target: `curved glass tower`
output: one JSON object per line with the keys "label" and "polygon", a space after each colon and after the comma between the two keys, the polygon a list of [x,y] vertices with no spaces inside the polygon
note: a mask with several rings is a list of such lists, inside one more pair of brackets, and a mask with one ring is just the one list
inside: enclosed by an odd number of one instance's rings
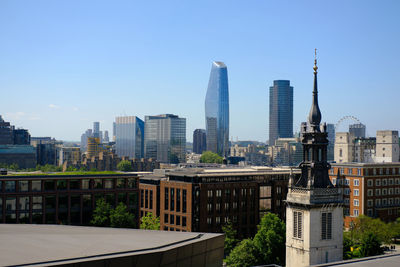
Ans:
{"label": "curved glass tower", "polygon": [[225,157],[228,155],[229,147],[229,102],[228,83],[227,68],[224,63],[215,61],[212,65],[208,87],[205,102],[206,135],[207,150],[217,153],[221,156]]}

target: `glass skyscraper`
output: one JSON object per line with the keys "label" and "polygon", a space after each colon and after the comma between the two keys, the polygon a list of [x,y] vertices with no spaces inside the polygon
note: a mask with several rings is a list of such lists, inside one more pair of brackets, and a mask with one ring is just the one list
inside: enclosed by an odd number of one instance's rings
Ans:
{"label": "glass skyscraper", "polygon": [[293,88],[290,84],[290,80],[275,80],[273,84],[270,88],[269,101],[269,145],[271,146],[275,145],[275,140],[279,138],[289,138],[293,137]]}
{"label": "glass skyscraper", "polygon": [[177,115],[167,114],[155,116],[145,116],[145,154],[146,158],[152,158],[163,163],[178,163],[186,161],[186,118],[179,118]]}
{"label": "glass skyscraper", "polygon": [[116,117],[115,126],[116,150],[116,154],[120,157],[126,156],[130,158],[138,158],[136,159],[144,158],[144,122],[136,116],[124,116],[122,117]]}
{"label": "glass skyscraper", "polygon": [[207,146],[207,150],[216,153],[224,157],[228,156],[229,150],[229,100],[228,83],[227,68],[224,63],[215,61],[212,65],[208,87],[205,102],[206,137]]}

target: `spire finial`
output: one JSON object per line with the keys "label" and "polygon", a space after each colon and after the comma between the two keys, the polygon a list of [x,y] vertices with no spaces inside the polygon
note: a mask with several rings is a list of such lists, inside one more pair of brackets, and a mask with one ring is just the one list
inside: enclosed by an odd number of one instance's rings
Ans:
{"label": "spire finial", "polygon": [[317,72],[317,68],[318,70],[317,63],[317,50],[315,47],[315,54],[314,67],[313,67],[315,75]]}

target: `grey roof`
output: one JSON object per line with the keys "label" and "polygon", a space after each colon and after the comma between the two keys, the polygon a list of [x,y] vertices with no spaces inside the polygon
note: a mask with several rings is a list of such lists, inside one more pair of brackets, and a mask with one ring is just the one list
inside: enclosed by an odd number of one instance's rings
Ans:
{"label": "grey roof", "polygon": [[373,267],[377,266],[392,267],[396,267],[400,266],[400,253],[396,252],[392,252],[391,254],[387,254],[383,255],[369,257],[343,261],[329,263],[325,264],[315,265],[312,266],[325,267],[330,266],[341,267],[339,266],[346,267]]}
{"label": "grey roof", "polygon": [[0,227],[0,253],[1,265],[16,265],[40,263],[46,266],[55,261],[67,263],[79,260],[83,261],[86,259],[100,259],[134,255],[152,253],[171,249],[221,236],[221,234],[204,234],[188,232],[151,231],[147,230],[91,227],[74,226],[54,225],[2,224]]}

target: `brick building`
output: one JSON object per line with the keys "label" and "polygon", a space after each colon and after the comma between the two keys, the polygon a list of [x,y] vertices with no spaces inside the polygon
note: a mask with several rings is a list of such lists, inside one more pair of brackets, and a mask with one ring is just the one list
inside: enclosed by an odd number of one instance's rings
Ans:
{"label": "brick building", "polygon": [[[150,177],[140,179],[141,201],[145,203],[141,205],[141,216],[150,211],[154,213],[154,208],[159,209],[160,223],[161,230],[176,231],[209,232],[221,232],[221,228],[226,222],[231,221],[241,237],[253,236],[256,232],[260,218],[267,212],[277,213],[283,220],[285,216],[285,207],[283,202],[286,198],[288,180],[290,173],[290,168],[253,167],[251,168],[236,168],[232,169],[222,168],[217,169],[213,168],[206,169],[186,168],[166,171],[165,178]],[[299,175],[297,169],[295,175]]]}
{"label": "brick building", "polygon": [[0,223],[11,223],[58,224],[89,225],[95,205],[97,199],[103,198],[114,207],[120,202],[125,203],[130,211],[134,214],[138,224],[139,200],[139,188],[138,190],[139,179],[136,174],[119,174],[74,175],[27,175],[9,176],[11,175],[0,176]]}
{"label": "brick building", "polygon": [[370,217],[379,218],[386,222],[395,220],[400,214],[400,162],[395,163],[343,163],[333,164],[330,173],[330,178],[335,185],[337,183],[338,173],[343,185],[344,209],[344,222],[346,227],[350,227],[352,221],[361,214],[366,215]]}

